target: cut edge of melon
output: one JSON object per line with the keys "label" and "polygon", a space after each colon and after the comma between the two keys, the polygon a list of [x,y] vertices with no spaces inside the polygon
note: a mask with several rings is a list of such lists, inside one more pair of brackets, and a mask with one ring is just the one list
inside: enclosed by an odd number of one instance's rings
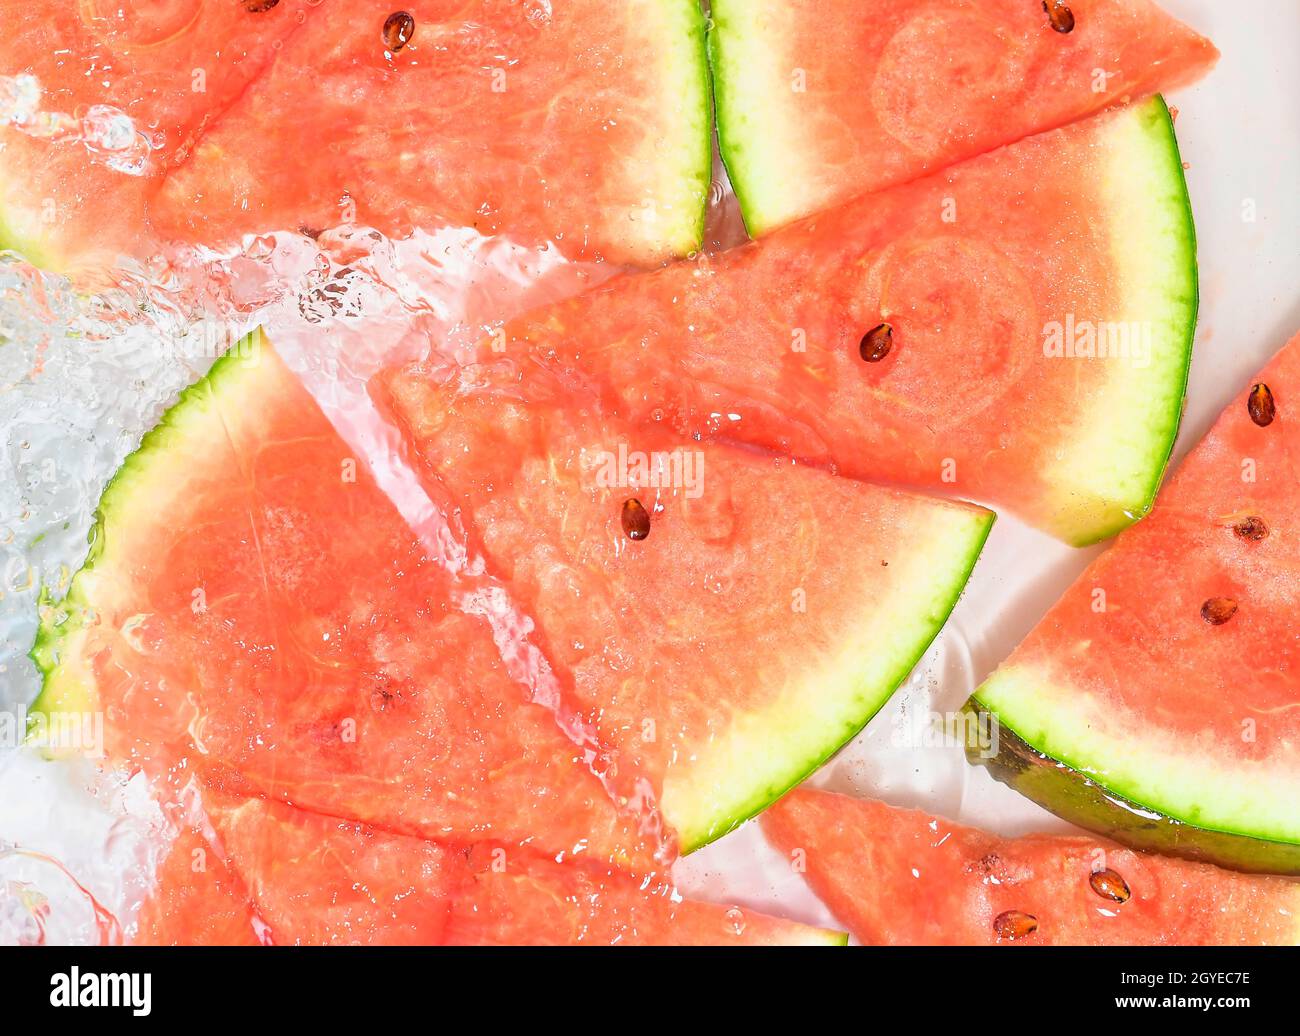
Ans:
{"label": "cut edge of melon", "polygon": [[934,508],[925,538],[919,537],[897,582],[909,593],[887,601],[872,599],[859,622],[861,634],[765,710],[738,717],[723,738],[715,739],[686,767],[669,771],[663,790],[662,813],[677,832],[682,853],[689,853],[733,830],[805,779],[863,729],[915,667],[946,622],[967,583],[995,520],[993,512],[967,505],[930,500]]}
{"label": "cut edge of melon", "polygon": [[[41,689],[28,711],[28,742],[52,755],[65,754],[54,744],[42,743],[41,730],[57,730],[58,715],[91,713],[99,706],[92,657],[96,652],[96,609],[104,607],[115,583],[113,575],[115,528],[146,527],[166,508],[168,499],[184,490],[184,474],[192,465],[193,452],[176,448],[177,438],[204,437],[223,427],[215,400],[233,393],[246,406],[252,392],[249,376],[264,362],[276,362],[259,328],[240,340],[200,378],[184,389],[107,482],[93,516],[86,559],[72,578],[67,594],[57,603],[47,587],[41,591],[39,626],[29,656],[41,674]],[[145,512],[137,519],[132,516],[137,508]]]}
{"label": "cut edge of melon", "polygon": [[1101,186],[1111,243],[1111,255],[1120,287],[1107,332],[1131,343],[1149,341],[1149,361],[1144,367],[1138,357],[1144,348],[1126,358],[1059,360],[1065,362],[1105,364],[1110,374],[1075,427],[1060,440],[1066,445],[1045,474],[1046,483],[1055,487],[1046,529],[1067,542],[1080,547],[1109,538],[1145,515],[1151,508],[1171,456],[1181,421],[1199,302],[1195,231],[1182,160],[1168,107],[1159,95],[1107,116],[1099,147],[1104,149],[1105,179]]}
{"label": "cut edge of melon", "polygon": [[[1107,821],[1106,830],[1130,844],[1186,855],[1237,868],[1300,873],[1300,816],[1294,807],[1300,788],[1292,775],[1261,769],[1250,772],[1246,764],[1216,765],[1210,756],[1171,739],[1152,745],[1152,732],[1132,716],[1120,716],[1102,706],[1085,688],[1070,686],[1065,678],[1045,667],[1013,663],[999,668],[973,695],[970,704],[995,716],[999,726],[999,757],[1012,755],[1018,742],[1045,759],[1061,779],[1050,787],[1015,779],[1025,773],[1025,765],[981,758],[975,761],[1006,771],[1017,788],[1047,807],[1086,827],[1098,826],[1085,799],[1101,797],[1112,807],[1139,819],[1131,831]],[[1076,785],[1087,781],[1100,794],[1088,797]],[[1178,828],[1171,836],[1160,829],[1171,824]]]}

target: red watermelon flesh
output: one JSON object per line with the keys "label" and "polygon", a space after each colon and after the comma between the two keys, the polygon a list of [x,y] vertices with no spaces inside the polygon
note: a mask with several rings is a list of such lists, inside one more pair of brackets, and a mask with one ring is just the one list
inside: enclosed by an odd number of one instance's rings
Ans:
{"label": "red watermelon flesh", "polygon": [[755,444],[832,467],[840,473],[935,489],[1000,504],[1072,543],[1086,543],[1112,534],[1144,513],[1158,485],[1178,427],[1196,309],[1196,251],[1179,158],[1166,108],[1157,100],[1033,138],[913,183],[875,194],[741,248],[642,276],[613,279],[591,293],[518,318],[482,345],[485,356],[501,349],[602,389],[607,407],[640,424],[662,420],[683,433]]}
{"label": "red watermelon flesh", "polygon": [[686,852],[721,835],[818,766],[875,713],[922,655],[960,594],[992,521],[981,509],[871,486],[745,450],[695,443],[664,429],[632,427],[597,412],[589,395],[538,367],[499,358],[467,366],[432,363],[392,373],[377,388],[398,418],[432,497],[463,519],[468,535],[536,628],[545,656],[586,720],[612,750],[616,773],[645,780]]}
{"label": "red watermelon flesh", "polygon": [[549,705],[537,704],[506,670],[486,622],[456,606],[461,587],[421,547],[406,523],[297,380],[259,335],[240,345],[185,394],[124,465],[104,494],[90,557],[61,605],[49,607],[34,655],[48,673],[36,711],[105,709],[109,755],[156,772],[171,765],[186,783],[196,765],[233,769],[252,790],[313,808],[427,836],[535,842],[549,852],[584,850],[629,861],[652,847],[639,836],[640,818],[616,807]]}
{"label": "red watermelon flesh", "polygon": [[[1300,645],[1296,616],[1300,609],[1300,497],[1300,420],[1293,409],[1300,398],[1300,341],[1297,336],[1240,392],[1163,490],[1152,514],[1095,561],[976,694],[973,705],[997,714],[1009,753],[1021,744],[1046,757],[1060,781],[1046,781],[1047,769],[1017,765],[1005,776],[1028,793],[1086,826],[1114,826],[1107,812],[1083,805],[1077,791],[1085,784],[1096,791],[1090,798],[1128,801],[1147,823],[1125,825],[1123,837],[1252,869],[1300,870],[1300,783],[1294,760],[1300,737]],[[1002,760],[988,760],[1000,772]]]}
{"label": "red watermelon flesh", "polygon": [[264,926],[255,912],[243,883],[199,830],[187,826],[177,836],[160,863],[155,877],[156,886],[142,908],[136,924],[135,945],[169,946],[176,945],[261,945]]}
{"label": "red watermelon flesh", "polygon": [[1116,103],[1171,90],[1206,73],[1218,56],[1212,44],[1146,0],[1050,0],[1059,8],[1051,18],[1041,0],[715,0],[711,7],[710,58],[717,101],[721,150],[751,233],[759,234],[869,191],[896,184],[1029,135],[1092,115]]}
{"label": "red watermelon flesh", "polygon": [[355,219],[390,233],[449,222],[534,240],[556,240],[569,254],[644,262],[690,251],[699,245],[711,154],[701,18],[696,0],[638,0],[612,5],[600,0],[573,0],[555,5],[509,0],[422,3],[408,8],[415,22],[411,41],[394,53],[379,46],[380,29],[394,9],[388,0],[355,0],[323,11],[280,54],[275,64],[197,147],[190,162],[169,179],[151,212],[161,233],[189,240],[226,241],[260,229],[338,224],[344,194],[355,204]]}
{"label": "red watermelon flesh", "polygon": [[765,812],[762,825],[769,840],[803,872],[812,888],[861,942],[868,944],[1025,945],[1295,945],[1300,938],[1300,887],[1284,879],[1238,875],[1207,865],[1136,852],[1094,837],[1042,835],[1005,839],[920,812],[830,793],[799,789]]}
{"label": "red watermelon flesh", "polygon": [[[0,0],[0,76],[34,75],[45,89],[44,107],[69,113],[105,103],[119,108],[158,145],[143,176],[126,175],[92,160],[78,141],[50,144],[14,128],[0,132],[0,240],[42,265],[64,269],[102,265],[120,251],[145,256],[163,240],[233,247],[246,232],[331,226],[359,219],[390,233],[447,222],[507,233],[527,243],[556,242],[567,254],[649,263],[699,246],[710,171],[710,112],[702,14],[695,0],[574,0],[555,6],[530,0],[425,0],[403,12],[371,0],[324,4],[311,0],[263,4],[190,0],[18,4]],[[403,15],[413,20],[401,47],[385,24]]]}
{"label": "red watermelon flesh", "polygon": [[525,849],[483,843],[467,846],[445,846],[258,799],[229,799],[205,793],[217,833],[233,867],[245,880],[275,944],[627,945],[831,944],[844,938],[836,933],[733,908],[682,899],[671,887],[635,879],[621,872],[575,862],[558,863]]}
{"label": "red watermelon flesh", "polygon": [[[0,50],[0,76],[34,76],[41,86],[40,112],[75,122],[103,105],[126,115],[152,145],[144,152],[133,146],[120,153],[99,150],[93,158],[80,140],[41,137],[53,127],[41,123],[0,130],[0,245],[16,248],[39,265],[61,268],[108,261],[119,252],[140,252],[144,249],[145,203],[168,169],[184,159],[188,148],[263,70],[313,6],[306,0],[287,0],[254,12],[243,2],[208,3],[192,0],[56,3],[0,0],[0,23],[6,27]],[[146,157],[140,176],[124,172],[109,163]]]}

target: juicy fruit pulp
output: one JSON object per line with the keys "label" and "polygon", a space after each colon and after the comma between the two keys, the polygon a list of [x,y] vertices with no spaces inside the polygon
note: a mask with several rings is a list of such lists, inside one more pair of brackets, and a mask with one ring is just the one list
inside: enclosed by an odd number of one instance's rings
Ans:
{"label": "juicy fruit pulp", "polygon": [[1020,790],[1084,826],[1115,830],[1122,840],[1254,869],[1300,872],[1300,779],[1294,762],[1300,727],[1295,691],[1300,655],[1297,636],[1300,505],[1295,490],[1300,438],[1289,403],[1300,396],[1300,341],[1298,336],[1232,402],[1161,493],[1152,516],[1124,535],[1088,569],[990,679],[977,690],[970,706],[995,713],[1003,728],[1003,752],[991,768]]}
{"label": "juicy fruit pulp", "polygon": [[685,434],[743,441],[832,467],[843,474],[927,487],[1006,505],[1039,527],[1077,544],[1105,538],[1146,512],[1164,470],[1180,416],[1197,306],[1195,243],[1179,155],[1166,107],[1160,99],[1033,138],[922,180],[867,197],[739,249],[642,276],[616,279],[588,294],[515,320],[483,347],[486,355],[500,348],[598,387],[608,408],[642,425],[663,419]]}
{"label": "juicy fruit pulp", "polygon": [[[576,862],[558,863],[524,849],[488,844],[442,845],[256,798],[244,799],[206,787],[202,793],[212,841],[182,837],[167,859],[169,863],[179,852],[238,877],[244,915],[254,918],[261,942],[278,945],[362,944],[367,945],[652,945],[836,944],[844,940],[840,934],[733,908],[681,899],[671,887]],[[136,941],[153,941],[157,933],[147,920],[203,879],[167,865]],[[211,926],[192,913],[169,920],[168,931],[177,941],[216,943]],[[225,941],[241,943],[242,930],[236,928]]]}
{"label": "juicy fruit pulp", "polygon": [[1116,103],[1176,88],[1206,72],[1218,56],[1213,46],[1146,0],[1073,0],[1070,32],[1054,31],[1043,4],[1029,0],[713,0],[709,41],[721,150],[750,232],[757,235],[872,190],[896,184],[1018,139],[1092,115]]}
{"label": "juicy fruit pulp", "polygon": [[1300,941],[1300,888],[1284,879],[1241,876],[1206,865],[1136,852],[1090,837],[1037,835],[1007,840],[927,814],[830,793],[801,789],[790,794],[764,815],[763,828],[771,843],[803,867],[810,886],[859,940],[866,944],[1053,945],[1293,945]]}
{"label": "juicy fruit pulp", "polygon": [[410,8],[413,26],[404,39],[383,29],[394,9],[375,0],[330,4],[291,0],[256,11],[241,3],[177,3],[151,8],[87,1],[69,6],[2,3],[0,19],[15,27],[0,47],[0,75],[33,74],[45,89],[44,108],[66,112],[96,104],[114,104],[157,144],[141,176],[126,175],[90,158],[80,142],[51,143],[11,128],[0,139],[0,217],[5,243],[43,264],[64,267],[123,251],[145,251],[144,215],[162,238],[227,247],[248,233],[360,221],[393,235],[415,226],[454,223],[537,243],[553,240],[568,254],[640,263],[688,252],[700,244],[710,168],[710,106],[701,12],[694,0],[570,1],[561,5],[499,0],[473,4],[436,0]]}
{"label": "juicy fruit pulp", "polygon": [[250,791],[428,837],[531,839],[556,854],[585,849],[602,858],[623,858],[642,849],[638,820],[616,808],[549,706],[530,701],[528,691],[508,673],[485,621],[461,608],[453,571],[427,552],[300,383],[259,335],[224,358],[172,408],[105,489],[90,556],[61,605],[49,608],[33,655],[48,675],[36,708],[48,714],[103,708],[108,754],[187,783],[195,766],[231,769]]}
{"label": "juicy fruit pulp", "polygon": [[586,720],[612,750],[613,770],[647,783],[685,851],[719,837],[813,770],[863,726],[910,671],[950,614],[982,546],[993,517],[980,509],[879,488],[735,448],[695,443],[659,429],[632,427],[594,411],[588,395],[540,368],[498,357],[494,363],[407,368],[377,386],[405,430],[432,498],[463,519],[468,535],[538,631],[546,658]]}

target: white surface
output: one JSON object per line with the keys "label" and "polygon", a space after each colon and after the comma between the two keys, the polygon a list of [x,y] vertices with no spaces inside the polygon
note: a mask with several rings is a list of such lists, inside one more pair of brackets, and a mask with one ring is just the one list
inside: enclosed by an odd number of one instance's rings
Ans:
{"label": "white surface", "polygon": [[[1215,41],[1223,53],[1219,67],[1204,83],[1172,97],[1200,238],[1202,310],[1179,456],[1197,440],[1230,397],[1300,325],[1300,82],[1300,1],[1292,0],[1167,0],[1165,6]],[[940,812],[1006,834],[1065,825],[967,764],[961,748],[926,738],[928,713],[955,711],[1096,553],[1066,548],[1003,514],[963,600],[919,671],[861,736],[814,778],[814,783]],[[98,484],[192,370],[144,354],[158,345],[144,331],[120,336],[90,356],[60,351],[59,332],[51,334],[50,361],[85,366],[74,396],[48,382],[5,427],[11,438],[31,439],[29,470],[43,450],[95,454],[93,471],[78,461],[70,493],[23,492],[37,501],[31,516],[4,514],[12,487],[0,486],[0,558],[21,554],[40,570],[32,581],[23,568],[5,571],[7,600],[0,600],[0,703],[30,698],[33,676],[25,659],[36,587],[56,562],[73,563]],[[57,772],[36,760],[0,755],[0,850],[6,840],[55,854],[104,902],[129,900],[131,881],[120,874],[126,861],[136,860],[148,823],[121,825],[94,812],[124,797],[119,791],[101,792],[97,801],[76,790],[85,768]],[[678,877],[686,891],[828,925],[834,921],[752,823],[679,864]],[[411,297],[457,299],[456,305],[422,314],[420,329],[444,332],[474,308],[464,289],[464,269],[455,269],[438,259],[417,271]],[[6,860],[0,851],[0,880],[24,877],[32,862]],[[316,325],[313,334],[355,341],[356,331]],[[286,253],[282,272],[297,279],[304,255]],[[111,368],[134,376],[114,389],[101,373]],[[56,429],[72,398],[78,423]],[[49,536],[37,551],[31,540],[38,532]],[[1253,204],[1257,222],[1242,219]]]}

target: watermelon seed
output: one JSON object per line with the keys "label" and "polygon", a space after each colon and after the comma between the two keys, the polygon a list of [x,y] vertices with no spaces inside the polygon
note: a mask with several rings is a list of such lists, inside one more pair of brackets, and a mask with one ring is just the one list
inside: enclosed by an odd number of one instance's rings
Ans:
{"label": "watermelon seed", "polygon": [[1218,626],[1228,622],[1238,610],[1238,603],[1228,598],[1217,597],[1206,600],[1201,608],[1201,616],[1204,621],[1212,625]]}
{"label": "watermelon seed", "polygon": [[387,50],[394,53],[400,50],[408,43],[412,36],[415,28],[415,22],[413,16],[404,10],[390,14],[383,25],[382,34],[383,41]]}
{"label": "watermelon seed", "polygon": [[1266,538],[1268,534],[1267,524],[1260,518],[1255,515],[1244,519],[1236,524],[1233,531],[1241,539],[1252,541],[1260,541]]}
{"label": "watermelon seed", "polygon": [[892,326],[887,323],[881,323],[865,334],[861,341],[859,350],[862,359],[869,363],[877,363],[884,359],[889,353],[892,347]]}
{"label": "watermelon seed", "polygon": [[1089,882],[1092,889],[1098,895],[1118,903],[1127,902],[1131,896],[1130,887],[1122,876],[1110,868],[1104,868],[1093,872],[1090,876]]}
{"label": "watermelon seed", "polygon": [[263,13],[272,9],[278,5],[279,0],[245,0],[245,9],[250,13]]}
{"label": "watermelon seed", "polygon": [[1003,939],[1013,940],[1025,937],[1034,933],[1038,927],[1038,919],[1032,915],[1016,910],[1008,910],[998,915],[994,921],[994,929],[998,938]]}
{"label": "watermelon seed", "polygon": [[1059,33],[1066,34],[1071,32],[1075,26],[1075,19],[1070,9],[1060,0],[1043,0],[1043,7],[1049,18],[1049,22],[1052,28]]}
{"label": "watermelon seed", "polygon": [[1259,383],[1252,388],[1247,401],[1248,412],[1252,420],[1257,426],[1265,427],[1273,422],[1276,412],[1276,408],[1273,396],[1267,384]]}
{"label": "watermelon seed", "polygon": [[650,516],[640,501],[635,498],[630,498],[623,503],[621,514],[621,522],[624,533],[633,541],[641,541],[648,537],[650,530]]}

